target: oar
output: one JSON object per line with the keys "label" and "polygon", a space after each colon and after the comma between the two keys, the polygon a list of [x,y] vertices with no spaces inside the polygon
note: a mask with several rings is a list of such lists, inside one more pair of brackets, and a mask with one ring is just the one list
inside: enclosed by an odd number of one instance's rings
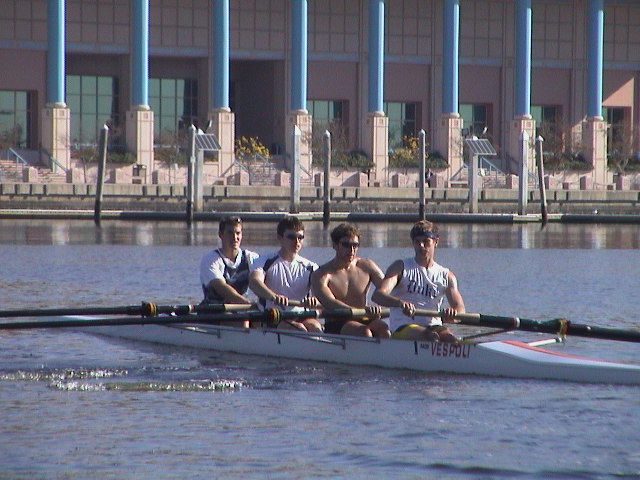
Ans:
{"label": "oar", "polygon": [[113,317],[81,319],[77,318],[68,318],[57,320],[41,320],[29,322],[0,322],[0,330],[30,329],[45,328],[65,328],[101,326],[141,325],[189,324],[216,324],[222,321],[260,321],[276,326],[280,321],[297,320],[308,318],[318,318],[326,315],[335,318],[355,318],[367,315],[365,309],[350,309],[346,308],[327,311],[316,310],[294,311],[281,311],[274,309],[266,311],[254,311],[189,315],[174,315],[147,317]]}
{"label": "oar", "polygon": [[0,310],[0,317],[4,318],[27,317],[63,316],[82,315],[126,315],[153,316],[161,314],[171,314],[175,313],[180,315],[192,313],[214,313],[256,310],[256,306],[252,304],[226,304],[204,305],[167,305],[161,306],[148,302],[144,302],[140,305],[108,307],[86,307],[64,308],[36,309],[10,310]]}
{"label": "oar", "polygon": [[[453,318],[463,324],[511,330],[518,330],[563,335],[570,335],[593,338],[633,342],[640,342],[640,330],[609,328],[573,323],[565,319],[555,319],[540,321],[514,317],[499,316],[474,313],[456,314]],[[444,316],[444,312],[432,311],[417,309],[414,315],[439,317]]]}

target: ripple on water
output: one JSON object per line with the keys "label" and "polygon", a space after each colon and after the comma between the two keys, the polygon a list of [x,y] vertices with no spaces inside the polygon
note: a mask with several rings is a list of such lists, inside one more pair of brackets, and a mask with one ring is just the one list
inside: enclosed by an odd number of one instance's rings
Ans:
{"label": "ripple on water", "polygon": [[62,370],[42,370],[26,371],[22,370],[0,373],[0,381],[49,382],[49,388],[56,390],[73,391],[136,391],[140,392],[151,391],[201,392],[222,391],[235,391],[246,385],[241,381],[225,379],[209,380],[211,379],[178,381],[144,381],[128,380],[105,382],[99,380],[110,378],[127,377],[130,371],[123,369],[64,369]]}

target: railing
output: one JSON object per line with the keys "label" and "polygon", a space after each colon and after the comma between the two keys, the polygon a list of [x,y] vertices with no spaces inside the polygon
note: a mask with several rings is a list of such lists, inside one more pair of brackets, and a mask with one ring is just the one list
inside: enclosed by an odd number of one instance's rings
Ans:
{"label": "railing", "polygon": [[489,175],[493,174],[497,176],[501,174],[504,175],[505,173],[493,163],[485,157],[479,157],[480,162],[479,163],[479,168],[485,170],[485,177],[488,169]]}
{"label": "railing", "polygon": [[53,171],[55,166],[56,167],[66,174],[67,170],[56,158],[52,156],[48,150],[41,146],[39,152],[42,159],[43,154],[47,161],[45,164]]}
{"label": "railing", "polygon": [[12,148],[11,147],[7,149],[7,156],[11,155],[12,156],[13,156],[15,160],[17,165],[22,162],[22,167],[23,169],[27,167],[29,165],[27,161],[17,152]]}
{"label": "railing", "polygon": [[249,177],[249,184],[253,183],[252,182],[252,173],[248,167],[241,162],[236,159],[231,164],[223,173],[222,171],[220,175],[222,178],[226,178],[227,174],[235,168],[233,167],[237,167],[238,169],[246,171]]}

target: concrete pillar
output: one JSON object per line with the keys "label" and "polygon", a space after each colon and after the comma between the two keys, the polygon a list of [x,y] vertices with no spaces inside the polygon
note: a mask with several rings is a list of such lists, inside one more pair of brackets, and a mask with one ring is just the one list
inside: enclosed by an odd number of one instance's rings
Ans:
{"label": "concrete pillar", "polygon": [[212,102],[208,115],[211,125],[207,133],[215,134],[221,147],[219,154],[219,169],[220,174],[228,170],[234,161],[235,127],[235,115],[231,111],[229,103],[229,80],[230,60],[229,56],[230,44],[230,15],[229,0],[214,0],[213,4],[214,12],[212,19],[212,26],[213,38],[211,44],[212,51],[211,78],[213,79],[211,96]]}
{"label": "concrete pillar", "polygon": [[530,114],[531,82],[531,31],[532,19],[531,0],[517,0],[515,29],[516,37],[515,98],[515,107],[514,118],[510,125],[510,133],[509,137],[508,154],[517,160],[520,165],[527,159],[526,172],[535,171],[535,148],[533,140],[528,143],[529,147],[526,158],[523,155],[521,138],[524,131],[528,139],[535,139],[535,123]]}
{"label": "concrete pillar", "polygon": [[[70,149],[70,111],[67,107],[65,101],[65,2],[61,0],[49,0],[47,13],[48,29],[47,73],[47,94],[46,105],[41,114],[42,126],[41,135],[41,146],[66,169],[71,168]],[[52,170],[56,171],[57,164],[51,164]]]}
{"label": "concrete pillar", "polygon": [[294,160],[293,156],[294,150],[293,133],[296,126],[299,128],[301,141],[298,147],[298,155],[302,172],[300,177],[304,180],[310,177],[307,175],[311,173],[312,152],[311,153],[312,123],[312,116],[308,114],[307,110],[291,111],[287,117],[287,127],[286,131],[287,151],[291,156],[291,161]]}
{"label": "concrete pillar", "polygon": [[308,47],[307,32],[307,21],[308,9],[307,0],[292,0],[292,21],[291,28],[292,32],[291,63],[291,89],[290,98],[291,110],[287,116],[285,136],[286,142],[286,150],[291,156],[292,162],[294,149],[293,140],[293,132],[296,125],[300,129],[301,141],[299,148],[300,165],[303,171],[301,177],[306,178],[306,172],[311,172],[311,154],[312,120],[306,109],[307,95],[307,51]]}
{"label": "concrete pillar", "polygon": [[373,172],[373,180],[383,185],[387,185],[389,181],[388,176],[388,120],[383,111],[384,93],[384,16],[385,4],[384,0],[369,0],[369,19],[368,44],[369,48],[368,65],[368,113],[365,120],[364,141],[365,149],[370,155],[374,165]]}
{"label": "concrete pillar", "polygon": [[587,54],[588,66],[587,105],[587,117],[602,117],[602,94],[603,60],[604,10],[604,0],[589,0],[588,23],[588,31],[587,40],[588,50]]}
{"label": "concrete pillar", "polygon": [[593,166],[592,176],[596,188],[604,188],[614,180],[607,167],[607,126],[602,116],[602,86],[603,64],[604,14],[604,0],[589,0],[587,46],[588,44],[588,57],[587,102],[586,108],[587,114],[586,124],[583,130],[583,142],[584,152],[588,162]]}
{"label": "concrete pillar", "polygon": [[148,104],[148,55],[149,33],[149,0],[133,0],[132,5],[132,16],[130,54],[131,88],[131,102],[130,107],[126,114],[125,127],[127,149],[136,155],[136,163],[145,167],[149,173],[153,171],[154,154],[153,149],[154,127],[154,116]]}
{"label": "concrete pillar", "polygon": [[593,167],[592,174],[595,189],[603,189],[613,182],[613,173],[608,170],[607,165],[607,123],[600,117],[590,117],[587,120],[583,130],[583,145],[585,156]]}
{"label": "concrete pillar", "polygon": [[385,186],[389,184],[388,172],[388,119],[383,112],[370,112],[365,120],[365,132],[364,142],[368,147],[374,166],[372,180],[376,182],[381,186]]}
{"label": "concrete pillar", "polygon": [[442,103],[442,109],[436,139],[436,149],[448,160],[449,166],[447,174],[449,178],[460,170],[463,164],[463,147],[461,130],[463,126],[463,122],[458,113],[458,99],[459,83],[458,79],[459,59],[459,0],[444,0],[443,57],[443,69],[442,88],[443,92]]}
{"label": "concrete pillar", "polygon": [[446,174],[448,180],[459,171],[463,166],[463,140],[462,136],[463,120],[458,113],[443,113],[440,117],[437,131],[436,144],[436,150],[440,152],[447,160],[449,164]]}
{"label": "concrete pillar", "polygon": [[531,79],[531,31],[532,19],[531,0],[517,0],[516,11],[516,47],[515,92],[516,101],[515,106],[515,117],[519,116],[530,115]]}
{"label": "concrete pillar", "polygon": [[529,140],[529,149],[527,155],[527,171],[535,172],[536,165],[535,154],[535,145],[533,139],[535,139],[535,122],[530,115],[519,115],[510,122],[509,154],[520,163],[522,162],[522,146],[521,141],[522,133],[526,132]]}

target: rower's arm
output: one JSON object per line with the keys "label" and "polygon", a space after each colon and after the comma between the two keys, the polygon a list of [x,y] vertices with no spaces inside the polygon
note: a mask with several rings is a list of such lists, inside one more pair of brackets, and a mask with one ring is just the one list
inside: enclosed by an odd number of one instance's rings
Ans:
{"label": "rower's arm", "polygon": [[391,294],[391,292],[399,282],[404,268],[402,260],[399,260],[390,265],[381,283],[372,294],[372,301],[373,301],[382,306],[403,308],[404,302]]}
{"label": "rower's arm", "polygon": [[260,299],[273,301],[276,304],[286,306],[288,303],[288,298],[277,294],[266,285],[265,281],[265,275],[263,270],[257,269],[250,274],[249,281],[249,287]]}
{"label": "rower's arm", "polygon": [[337,299],[329,286],[330,274],[319,270],[318,270],[313,273],[311,278],[312,290],[315,296],[320,302],[325,309],[332,309],[351,308],[352,306],[344,302]]}
{"label": "rower's arm", "polygon": [[242,295],[230,285],[223,279],[214,279],[209,282],[207,288],[216,292],[223,299],[224,303],[237,304],[252,304],[253,302],[248,298]]}
{"label": "rower's arm", "polygon": [[449,274],[449,284],[447,289],[446,294],[450,309],[456,312],[452,314],[460,314],[466,312],[465,305],[461,293],[458,288],[458,284],[457,277],[450,270]]}

